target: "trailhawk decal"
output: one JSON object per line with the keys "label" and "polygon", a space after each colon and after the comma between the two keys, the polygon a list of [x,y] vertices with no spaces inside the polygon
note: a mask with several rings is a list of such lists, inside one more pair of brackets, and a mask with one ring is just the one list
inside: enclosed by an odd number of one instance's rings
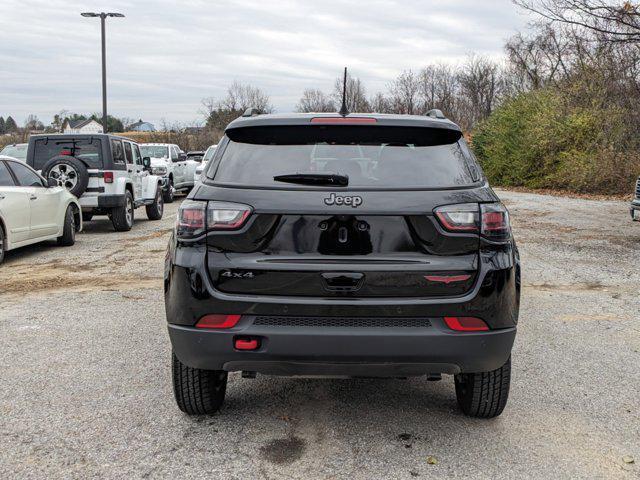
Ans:
{"label": "trailhawk decal", "polygon": [[352,208],[356,208],[363,204],[363,199],[359,196],[346,196],[336,195],[335,193],[331,193],[330,196],[324,199],[324,203],[329,206],[334,205],[342,205],[351,206]]}

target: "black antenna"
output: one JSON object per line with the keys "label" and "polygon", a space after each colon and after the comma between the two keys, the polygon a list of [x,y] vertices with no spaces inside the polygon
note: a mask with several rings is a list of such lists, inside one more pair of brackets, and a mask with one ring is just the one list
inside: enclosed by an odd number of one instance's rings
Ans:
{"label": "black antenna", "polygon": [[347,67],[345,67],[344,72],[343,88],[342,103],[341,110],[340,108],[339,114],[344,117],[345,116],[349,114],[349,112],[346,103],[346,99],[347,77]]}

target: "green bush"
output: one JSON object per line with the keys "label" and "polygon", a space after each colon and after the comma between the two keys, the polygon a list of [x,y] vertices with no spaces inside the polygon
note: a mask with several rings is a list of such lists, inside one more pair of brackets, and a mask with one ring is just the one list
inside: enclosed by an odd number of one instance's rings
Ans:
{"label": "green bush", "polygon": [[472,137],[472,146],[489,180],[496,185],[563,189],[583,193],[627,194],[632,191],[635,180],[640,173],[640,155],[629,143],[623,112],[600,101],[597,92],[574,92],[569,88],[563,92],[557,88],[546,88],[521,94],[508,100],[477,128]]}

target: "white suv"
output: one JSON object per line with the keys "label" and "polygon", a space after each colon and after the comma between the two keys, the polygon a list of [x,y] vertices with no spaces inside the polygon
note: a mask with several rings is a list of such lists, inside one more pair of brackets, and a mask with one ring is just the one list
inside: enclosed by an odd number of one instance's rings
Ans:
{"label": "white suv", "polygon": [[84,220],[90,220],[95,215],[108,215],[116,231],[127,231],[132,228],[134,220],[134,209],[145,205],[147,215],[150,220],[160,220],[163,214],[162,178],[149,173],[150,165],[144,162],[138,145],[127,138],[105,134],[56,134],[54,135],[32,135],[29,140],[26,163],[41,173],[46,180],[52,179],[78,197]]}
{"label": "white suv", "polygon": [[173,202],[175,192],[181,190],[189,190],[194,186],[193,178],[195,170],[200,162],[188,159],[186,155],[177,144],[154,143],[146,143],[140,145],[142,156],[150,158],[152,173],[163,177],[164,191],[164,199],[165,203],[169,203]]}

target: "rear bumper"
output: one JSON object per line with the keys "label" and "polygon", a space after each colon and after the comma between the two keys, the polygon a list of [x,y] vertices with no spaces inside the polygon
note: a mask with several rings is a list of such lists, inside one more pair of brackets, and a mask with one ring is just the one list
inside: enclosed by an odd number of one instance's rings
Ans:
{"label": "rear bumper", "polygon": [[[294,327],[274,327],[253,325],[254,317],[246,315],[236,327],[228,330],[207,330],[169,324],[169,333],[174,352],[181,362],[191,367],[209,370],[250,371],[273,375],[288,375],[369,376],[390,377],[420,375],[432,373],[456,374],[462,372],[477,372],[494,370],[504,364],[509,357],[516,333],[515,327],[485,332],[453,332],[446,327],[441,319],[425,319],[426,328]],[[260,346],[256,351],[239,351],[234,348],[235,337],[251,337],[259,340]]]}
{"label": "rear bumper", "polygon": [[[225,293],[216,289],[207,271],[207,247],[203,245],[177,245],[173,237],[165,263],[165,305],[170,338],[176,355],[185,364],[195,368],[232,371],[244,370],[270,374],[293,375],[398,376],[440,373],[490,371],[503,365],[509,357],[516,333],[520,293],[520,275],[519,258],[514,244],[499,250],[481,252],[480,265],[475,283],[469,292],[460,296],[425,298],[354,298],[247,295]],[[425,319],[425,325],[398,326],[393,323],[377,328],[365,321],[365,326],[336,326],[331,322],[320,325],[304,326],[286,321],[284,326],[267,321],[255,322],[258,317],[268,318],[317,317],[330,319],[350,317],[362,319]],[[241,314],[243,319],[234,327],[226,330],[204,330],[193,327],[203,315],[214,314]],[[443,322],[444,316],[469,316],[483,319],[492,330],[482,332],[453,332]],[[261,347],[254,351],[241,351],[234,348],[235,336],[257,338]]]}
{"label": "rear bumper", "polygon": [[79,202],[83,210],[88,211],[94,208],[103,209],[108,209],[125,206],[126,198],[124,194],[100,194],[98,195],[84,195],[80,197]]}

